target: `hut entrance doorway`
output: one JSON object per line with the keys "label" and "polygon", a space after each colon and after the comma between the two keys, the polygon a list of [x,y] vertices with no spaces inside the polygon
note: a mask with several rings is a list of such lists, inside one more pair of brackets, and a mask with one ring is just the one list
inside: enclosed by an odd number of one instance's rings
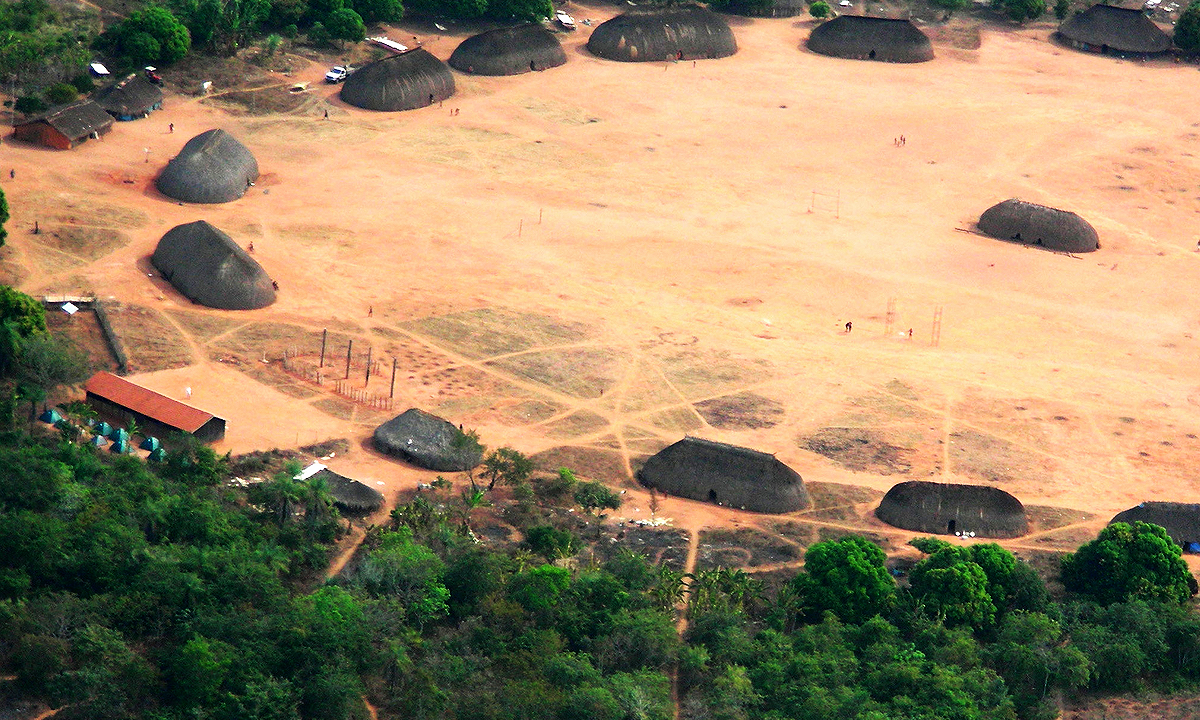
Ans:
{"label": "hut entrance doorway", "polygon": [[715,503],[719,500],[715,489],[710,489],[708,493],[708,497],[709,501]]}
{"label": "hut entrance doorway", "polygon": [[876,51],[877,50],[873,49],[869,52],[869,59],[874,60],[876,57]]}
{"label": "hut entrance doorway", "polygon": [[947,534],[954,534],[956,530],[956,520],[952,519],[948,521],[947,528]]}

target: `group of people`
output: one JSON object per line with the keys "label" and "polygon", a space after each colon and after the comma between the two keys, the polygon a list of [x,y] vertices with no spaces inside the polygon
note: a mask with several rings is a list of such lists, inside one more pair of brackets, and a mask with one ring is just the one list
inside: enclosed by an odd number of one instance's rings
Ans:
{"label": "group of people", "polygon": [[902,135],[894,139],[894,146],[899,147],[903,147],[906,143],[906,136]]}

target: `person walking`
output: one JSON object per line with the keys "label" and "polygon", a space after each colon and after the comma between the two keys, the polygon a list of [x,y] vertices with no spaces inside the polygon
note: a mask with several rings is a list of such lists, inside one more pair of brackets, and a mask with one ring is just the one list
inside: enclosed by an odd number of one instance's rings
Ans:
{"label": "person walking", "polygon": [[852,329],[852,321],[847,321],[845,324],[845,331],[847,334],[851,333]]}
{"label": "person walking", "polygon": [[172,133],[173,135],[174,129],[174,125],[173,123],[169,123],[169,133]]}

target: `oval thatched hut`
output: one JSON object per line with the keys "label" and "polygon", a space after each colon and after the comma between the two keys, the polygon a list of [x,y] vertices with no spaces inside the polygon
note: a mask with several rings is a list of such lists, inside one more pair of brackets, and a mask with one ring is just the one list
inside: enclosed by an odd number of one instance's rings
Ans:
{"label": "oval thatched hut", "polygon": [[367,514],[375,512],[382,507],[385,499],[383,494],[359,481],[343,476],[325,468],[311,476],[314,479],[318,478],[325,481],[335,504],[343,511],[350,514]]}
{"label": "oval thatched hut", "polygon": [[729,0],[717,9],[731,14],[752,17],[781,18],[792,17],[807,13],[809,5],[805,0]]}
{"label": "oval thatched hut", "polygon": [[156,180],[157,188],[166,196],[186,202],[208,204],[229,202],[241,198],[249,186],[259,178],[259,171],[256,159],[248,149],[231,135],[222,129],[212,129],[194,137],[186,143],[178,155],[170,161]]}
{"label": "oval thatched hut", "polygon": [[1057,30],[1057,37],[1069,46],[1082,50],[1107,54],[1142,56],[1157,55],[1168,51],[1172,43],[1166,33],[1139,9],[1130,9],[1101,4],[1097,4],[1064,20]]}
{"label": "oval thatched hut", "polygon": [[617,16],[597,26],[588,40],[587,47],[592,54],[605,59],[628,62],[661,61],[680,58],[692,60],[727,57],[737,53],[737,43],[732,31],[724,19],[707,9],[694,5],[640,7]]}
{"label": "oval thatched hut", "polygon": [[126,77],[101,89],[94,94],[93,100],[119,121],[129,121],[145,117],[151,112],[162,108],[163,94],[160,88],[140,74],[131,74]]}
{"label": "oval thatched hut", "polygon": [[1009,493],[994,487],[921,481],[906,481],[893,486],[881,501],[875,515],[885,523],[903,529],[936,534],[953,534],[957,532],[972,532],[981,537],[1001,538],[1016,537],[1028,533],[1028,527],[1025,509],[1020,501]]}
{"label": "oval thatched hut", "polygon": [[449,472],[469,470],[479,465],[482,460],[482,446],[458,427],[446,420],[413,407],[376,428],[373,435],[375,447],[383,452],[401,457],[420,467],[432,470]]}
{"label": "oval thatched hut", "polygon": [[423,48],[419,48],[385,58],[369,64],[356,71],[347,78],[339,94],[341,99],[351,105],[370,110],[395,112],[425,107],[452,96],[455,91],[455,82],[448,66]]}
{"label": "oval thatched hut", "polygon": [[935,58],[930,39],[909,20],[862,16],[842,15],[813,29],[807,41],[807,47],[816,53],[833,57],[899,63],[915,63],[929,61]]}
{"label": "oval thatched hut", "polygon": [[172,228],[161,238],[151,258],[153,266],[183,295],[196,303],[217,309],[240,310],[261,308],[272,304],[276,297],[272,281],[260,265],[226,234],[205,221],[197,221]]}
{"label": "oval thatched hut", "polygon": [[1144,502],[1135,507],[1125,510],[1113,517],[1109,524],[1120,522],[1129,523],[1140,521],[1162,526],[1174,541],[1190,552],[1200,552],[1200,505],[1169,502]]}
{"label": "oval thatched hut", "polygon": [[691,437],[686,437],[648,459],[636,476],[643,484],[674,495],[757,512],[784,513],[803,509],[811,503],[800,475],[772,455],[743,447]]}
{"label": "oval thatched hut", "polygon": [[1071,253],[1096,251],[1099,247],[1098,233],[1087,221],[1074,213],[1020,200],[1015,198],[1001,202],[985,211],[978,220],[978,230],[993,237]]}
{"label": "oval thatched hut", "polygon": [[451,54],[447,64],[460,71],[475,74],[493,76],[514,75],[556,67],[566,63],[566,55],[557,37],[542,25],[532,23],[510,28],[495,29],[467,38]]}

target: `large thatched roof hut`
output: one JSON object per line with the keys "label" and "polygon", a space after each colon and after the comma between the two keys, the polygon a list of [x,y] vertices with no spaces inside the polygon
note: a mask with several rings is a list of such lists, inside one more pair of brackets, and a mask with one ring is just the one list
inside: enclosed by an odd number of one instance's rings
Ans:
{"label": "large thatched roof hut", "polygon": [[172,228],[161,238],[151,258],[153,264],[166,279],[182,294],[194,302],[213,308],[236,310],[262,308],[273,303],[276,297],[272,281],[259,264],[226,234],[205,221],[197,221]]}
{"label": "large thatched roof hut", "polygon": [[1028,527],[1025,508],[1017,498],[998,488],[987,486],[939,483],[926,481],[906,481],[893,486],[881,501],[875,515],[885,523],[903,529],[936,534],[953,534],[957,532],[972,532],[981,537],[1001,538],[1016,537],[1028,533]]}
{"label": "large thatched roof hut", "polygon": [[1189,551],[1200,552],[1200,504],[1192,504],[1168,502],[1144,502],[1135,507],[1122,511],[1112,518],[1109,524],[1121,522],[1130,523],[1140,521],[1162,526],[1173,540]]}
{"label": "large thatched roof hut", "polygon": [[724,19],[707,9],[694,5],[639,7],[617,16],[597,26],[588,40],[587,47],[592,54],[605,59],[629,62],[648,61],[662,61],[681,57],[688,60],[727,57],[737,53],[737,43],[732,31]]}
{"label": "large thatched roof hut", "polygon": [[335,504],[344,512],[352,514],[368,514],[376,511],[382,507],[385,499],[383,494],[359,481],[343,476],[325,468],[314,474],[312,478],[319,478],[325,481]]}
{"label": "large thatched roof hut", "polygon": [[791,17],[807,13],[809,5],[805,0],[729,0],[720,8],[722,12],[738,15],[753,17],[782,18]]}
{"label": "large thatched roof hut", "polygon": [[556,67],[566,63],[566,55],[557,37],[542,25],[531,23],[515,27],[495,29],[467,38],[454,50],[448,61],[450,66],[460,71],[475,74],[493,76],[513,75]]}
{"label": "large thatched roof hut", "polygon": [[170,161],[156,180],[157,189],[165,195],[185,202],[209,204],[229,202],[241,198],[249,186],[259,178],[259,171],[256,159],[248,149],[231,135],[222,129],[212,129],[197,135],[187,142],[177,156]]}
{"label": "large thatched roof hut", "polygon": [[162,108],[163,94],[161,89],[142,75],[134,73],[97,91],[93,96],[93,100],[119,121],[129,121],[145,117],[151,112]]}
{"label": "large thatched roof hut", "polygon": [[930,39],[908,19],[901,19],[848,15],[842,15],[813,29],[807,41],[807,47],[815,53],[839,58],[869,60],[898,63],[913,63],[929,61],[935,58]]}
{"label": "large thatched roof hut", "polygon": [[643,484],[674,495],[758,512],[783,513],[804,509],[811,503],[800,475],[772,455],[743,447],[691,437],[686,437],[651,457],[638,472],[638,478]]}
{"label": "large thatched roof hut", "polygon": [[1109,54],[1141,56],[1155,55],[1167,52],[1171,46],[1171,38],[1139,9],[1131,9],[1098,4],[1084,11],[1076,13],[1063,21],[1056,32],[1059,39],[1071,46],[1081,50]]}
{"label": "large thatched roof hut", "polygon": [[482,460],[482,447],[458,427],[446,420],[416,408],[412,408],[377,427],[373,435],[375,447],[380,451],[401,457],[420,467],[432,470],[449,472],[469,470],[479,465]]}
{"label": "large thatched roof hut", "polygon": [[1098,233],[1087,221],[1074,213],[1016,199],[1008,199],[984,211],[978,222],[978,229],[989,236],[1066,252],[1091,252],[1099,248]]}
{"label": "large thatched roof hut", "polygon": [[390,56],[369,64],[351,74],[342,87],[339,96],[343,101],[361,108],[379,111],[404,111],[428,106],[452,96],[455,91],[455,82],[448,66],[423,48],[419,48],[401,54]]}

